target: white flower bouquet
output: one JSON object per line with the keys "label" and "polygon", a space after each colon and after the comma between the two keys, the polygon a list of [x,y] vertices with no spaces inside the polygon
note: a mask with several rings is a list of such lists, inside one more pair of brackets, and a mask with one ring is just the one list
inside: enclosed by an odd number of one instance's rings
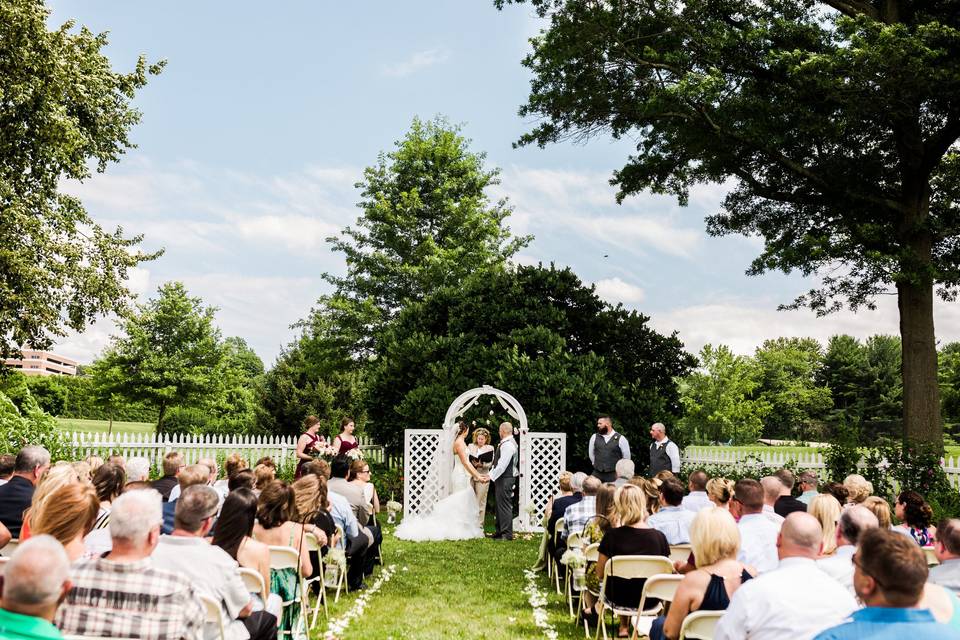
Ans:
{"label": "white flower bouquet", "polygon": [[569,549],[561,555],[560,563],[573,569],[581,568],[586,566],[586,558],[582,551],[578,549]]}
{"label": "white flower bouquet", "polygon": [[358,448],[353,448],[346,453],[346,456],[351,460],[362,460],[364,457],[362,451]]}
{"label": "white flower bouquet", "polygon": [[396,520],[396,516],[403,510],[402,504],[393,500],[389,500],[386,505],[386,509],[388,514],[388,523],[394,523]]}

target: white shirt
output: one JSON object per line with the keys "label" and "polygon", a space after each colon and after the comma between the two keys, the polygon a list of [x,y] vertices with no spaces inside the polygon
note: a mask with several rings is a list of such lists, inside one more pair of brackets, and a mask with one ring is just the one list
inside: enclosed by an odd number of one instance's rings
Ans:
{"label": "white shirt", "polygon": [[[217,510],[219,514],[225,499],[228,493],[228,488],[226,485],[218,486],[219,481],[218,481],[212,485],[208,485],[217,492],[219,501]],[[181,493],[181,489],[179,483],[172,488],[167,502],[173,502],[179,499]]]}
{"label": "white shirt", "polygon": [[658,512],[648,517],[647,522],[649,526],[663,533],[670,545],[690,543],[690,537],[689,529],[697,514],[680,506],[667,506],[661,508]]}
{"label": "white shirt", "polygon": [[738,561],[756,568],[759,574],[775,569],[779,563],[776,542],[781,527],[768,520],[763,514],[748,514],[742,516],[738,524],[741,537],[741,544],[738,556]]}
{"label": "white shirt", "polygon": [[678,446],[672,441],[668,437],[664,437],[661,441],[652,443],[659,449],[665,447],[666,447],[666,452],[671,462],[671,471],[674,473],[679,473],[681,464],[679,450]]}
{"label": "white shirt", "polygon": [[792,557],[781,560],[777,569],[744,583],[733,595],[729,607],[714,629],[714,640],[809,640],[820,632],[842,622],[859,607],[852,595],[837,582],[818,569],[813,559]]}
{"label": "white shirt", "polygon": [[707,495],[706,491],[691,491],[688,495],[683,498],[681,505],[684,509],[695,513],[698,512],[702,509],[714,506]]}
{"label": "white shirt", "polygon": [[777,525],[781,526],[785,518],[782,516],[776,513],[774,507],[771,505],[764,504],[763,509],[763,514],[768,520]]}
{"label": "white shirt", "polygon": [[821,559],[817,560],[817,567],[822,571],[837,581],[849,591],[851,595],[855,595],[853,583],[854,566],[852,560],[857,547],[853,545],[838,546],[834,555]]}
{"label": "white shirt", "polygon": [[[490,480],[495,481],[506,472],[509,464],[514,459],[514,455],[517,451],[517,446],[512,436],[502,440],[498,446],[500,452],[497,464],[489,473]],[[514,476],[518,475],[517,467],[515,463],[514,468]]]}
{"label": "white shirt", "polygon": [[[621,433],[619,441],[619,446],[621,453],[623,459],[631,460],[631,454],[628,441]],[[594,433],[591,437],[588,444],[588,455],[592,465],[594,462],[594,444],[598,433]],[[604,440],[607,444],[616,433],[612,428],[608,433],[601,436]]]}

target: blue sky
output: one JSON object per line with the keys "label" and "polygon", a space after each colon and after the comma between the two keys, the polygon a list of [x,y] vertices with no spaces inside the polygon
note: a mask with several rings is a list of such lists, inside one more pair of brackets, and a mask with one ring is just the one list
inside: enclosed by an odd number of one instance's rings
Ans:
{"label": "blue sky", "polygon": [[[317,296],[327,290],[319,274],[343,270],[343,261],[323,240],[357,218],[355,184],[361,171],[404,134],[413,118],[440,115],[462,125],[475,150],[487,152],[489,165],[503,168],[503,182],[491,195],[508,197],[515,207],[511,228],[537,237],[518,260],[569,265],[605,298],[649,314],[656,329],[677,332],[693,352],[707,342],[724,343],[745,354],[767,337],[806,334],[822,339],[841,331],[860,336],[897,330],[895,299],[885,297],[878,312],[817,317],[808,312],[777,313],[776,304],[789,301],[807,285],[801,278],[774,274],[749,278],[743,272],[761,247],[755,238],[708,238],[702,218],[719,207],[723,186],[698,188],[685,209],[668,198],[644,195],[617,206],[607,180],[631,150],[628,142],[597,139],[587,143],[515,150],[511,144],[532,125],[516,115],[528,92],[529,74],[520,64],[540,24],[526,5],[497,12],[489,0],[378,2],[301,2],[98,3],[55,0],[51,22],[56,25],[71,18],[97,32],[110,31],[108,53],[117,69],[130,69],[141,52],[150,61],[167,59],[167,68],[135,100],[145,116],[131,134],[138,147],[104,174],[66,188],[82,197],[92,215],[102,224],[145,235],[145,248],[165,248],[166,254],[133,273],[130,286],[146,297],[167,280],[183,280],[191,292],[220,309],[217,320],[225,335],[243,336],[269,365],[295,334],[288,326],[306,315]],[[57,349],[87,362],[100,351],[115,328],[106,318],[82,334],[66,338]],[[939,305],[937,320],[941,341],[960,336],[960,315],[953,306]]]}

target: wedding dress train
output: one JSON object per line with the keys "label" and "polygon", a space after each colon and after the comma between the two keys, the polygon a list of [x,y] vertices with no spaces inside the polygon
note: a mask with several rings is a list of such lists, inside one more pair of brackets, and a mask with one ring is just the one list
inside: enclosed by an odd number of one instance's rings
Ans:
{"label": "wedding dress train", "polygon": [[409,516],[395,529],[395,536],[400,539],[412,541],[430,541],[470,539],[483,537],[483,531],[477,522],[478,503],[470,482],[471,476],[463,467],[460,458],[456,458],[450,481],[451,494],[436,503],[429,514],[422,516]]}

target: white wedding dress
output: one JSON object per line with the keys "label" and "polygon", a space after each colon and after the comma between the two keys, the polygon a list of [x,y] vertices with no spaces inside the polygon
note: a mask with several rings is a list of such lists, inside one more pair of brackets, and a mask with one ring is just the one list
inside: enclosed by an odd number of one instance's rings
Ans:
{"label": "white wedding dress", "polygon": [[483,537],[483,530],[477,523],[478,504],[471,482],[471,476],[464,468],[458,456],[455,461],[450,478],[450,494],[436,503],[430,513],[422,516],[409,516],[395,529],[395,536],[400,539],[414,541],[462,540]]}

